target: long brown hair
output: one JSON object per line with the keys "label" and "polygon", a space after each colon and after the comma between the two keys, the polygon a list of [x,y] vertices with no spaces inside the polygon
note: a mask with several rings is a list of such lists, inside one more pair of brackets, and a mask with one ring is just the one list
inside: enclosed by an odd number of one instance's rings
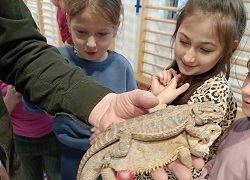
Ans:
{"label": "long brown hair", "polygon": [[[176,23],[176,27],[171,40],[172,44],[172,48],[177,35],[178,30],[184,19],[201,15],[212,19],[215,26],[215,32],[221,43],[221,46],[223,51],[223,55],[214,67],[205,73],[188,77],[186,80],[190,85],[189,90],[181,95],[172,102],[172,104],[186,104],[196,89],[204,83],[208,79],[222,72],[225,74],[227,79],[229,78],[230,70],[231,58],[235,50],[234,48],[232,51],[232,45],[235,40],[237,40],[240,42],[246,26],[246,13],[244,5],[241,0],[188,0],[185,6],[181,10]],[[176,61],[173,62],[168,69],[172,68],[178,72],[180,72]]]}

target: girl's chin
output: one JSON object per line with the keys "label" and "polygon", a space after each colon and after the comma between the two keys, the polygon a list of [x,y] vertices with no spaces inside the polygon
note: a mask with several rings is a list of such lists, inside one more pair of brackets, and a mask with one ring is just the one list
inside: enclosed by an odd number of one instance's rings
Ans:
{"label": "girl's chin", "polygon": [[180,70],[181,74],[185,75],[186,76],[191,76],[195,74],[193,73],[189,71],[189,72],[184,70]]}

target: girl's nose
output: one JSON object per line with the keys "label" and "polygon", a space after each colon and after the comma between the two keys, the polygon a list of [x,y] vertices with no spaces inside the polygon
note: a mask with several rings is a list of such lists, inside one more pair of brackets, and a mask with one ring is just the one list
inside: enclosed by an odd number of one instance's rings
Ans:
{"label": "girl's nose", "polygon": [[187,63],[192,63],[196,60],[195,57],[195,51],[192,47],[190,48],[186,51],[186,52],[184,56],[184,61]]}
{"label": "girl's nose", "polygon": [[96,43],[94,37],[92,36],[90,37],[89,37],[86,45],[91,48],[94,47],[96,47]]}

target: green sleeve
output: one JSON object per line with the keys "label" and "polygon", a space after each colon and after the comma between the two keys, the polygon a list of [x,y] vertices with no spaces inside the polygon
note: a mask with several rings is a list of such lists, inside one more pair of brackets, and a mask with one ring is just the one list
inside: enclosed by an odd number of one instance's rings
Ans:
{"label": "green sleeve", "polygon": [[99,84],[90,78],[84,75],[82,71],[78,68],[71,68],[66,61],[60,54],[57,49],[51,46],[47,45],[46,40],[36,29],[36,25],[28,9],[22,0],[0,0],[0,78],[3,82],[14,85],[18,91],[29,99],[31,103],[34,103],[51,115],[67,115],[79,122],[80,121],[86,122],[93,107],[107,94],[112,91]]}

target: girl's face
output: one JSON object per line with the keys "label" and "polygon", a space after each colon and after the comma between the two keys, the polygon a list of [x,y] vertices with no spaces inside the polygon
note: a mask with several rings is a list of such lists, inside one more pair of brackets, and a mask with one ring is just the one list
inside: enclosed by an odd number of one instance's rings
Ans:
{"label": "girl's face", "polygon": [[250,67],[249,69],[249,73],[248,71],[247,77],[246,77],[242,87],[242,111],[246,116],[250,117]]}
{"label": "girl's face", "polygon": [[71,33],[73,41],[79,57],[80,57],[87,60],[95,62],[99,62],[103,61],[107,58],[108,54],[107,51],[112,40],[116,35],[118,27],[118,25],[115,27],[110,24],[109,24],[97,15],[92,13],[88,10],[85,10],[80,13],[79,13],[72,18],[69,23],[69,29]]}
{"label": "girl's face", "polygon": [[185,18],[180,26],[177,33],[175,42],[174,47],[174,51],[175,59],[178,65],[180,72],[188,76],[194,75],[198,75],[206,72],[213,68],[222,56],[222,49],[221,44],[218,39],[216,34],[214,33],[213,26],[213,22],[211,19],[203,17],[199,19],[195,17]]}

